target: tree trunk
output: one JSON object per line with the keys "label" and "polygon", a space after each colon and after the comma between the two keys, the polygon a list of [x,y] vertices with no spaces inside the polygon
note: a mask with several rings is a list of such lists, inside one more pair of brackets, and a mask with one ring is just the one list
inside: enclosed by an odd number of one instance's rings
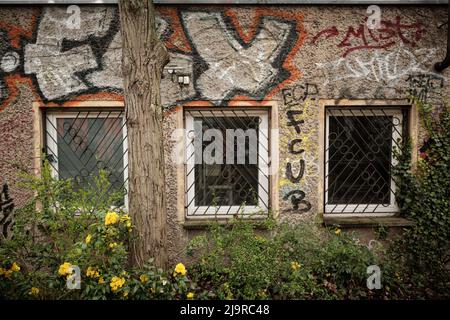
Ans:
{"label": "tree trunk", "polygon": [[160,84],[163,67],[169,62],[169,55],[164,45],[159,39],[155,24],[155,10],[151,0],[119,0],[122,42],[122,64],[124,83],[125,110],[128,133],[129,204],[129,213],[134,225],[134,232],[137,237],[131,244],[131,259],[133,264],[141,266],[150,258],[154,257],[157,267],[166,267],[167,261],[166,234],[166,210],[163,135],[162,127],[163,115],[160,94]]}

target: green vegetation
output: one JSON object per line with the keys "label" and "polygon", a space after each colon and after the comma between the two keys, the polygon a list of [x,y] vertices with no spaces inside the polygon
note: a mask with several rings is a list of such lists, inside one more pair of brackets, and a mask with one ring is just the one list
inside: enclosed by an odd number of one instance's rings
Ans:
{"label": "green vegetation", "polygon": [[[93,180],[87,190],[73,189],[71,181],[59,181],[52,178],[48,162],[44,165],[42,177],[24,176],[23,186],[34,191],[36,196],[28,205],[15,211],[15,221],[12,240],[3,240],[0,249],[0,298],[13,299],[249,299],[397,299],[450,298],[449,252],[450,236],[450,112],[448,107],[440,113],[440,117],[431,116],[429,107],[421,105],[421,115],[428,133],[428,146],[414,171],[411,166],[410,147],[406,142],[403,152],[397,152],[398,165],[394,168],[399,187],[397,197],[403,215],[415,221],[415,226],[410,228],[384,248],[370,249],[359,242],[353,234],[336,229],[327,229],[313,222],[303,222],[293,225],[278,223],[271,219],[257,224],[235,219],[223,226],[213,222],[208,231],[192,240],[186,248],[192,262],[186,267],[180,261],[169,270],[156,269],[150,260],[144,268],[133,268],[129,263],[129,246],[133,225],[129,216],[120,208],[111,208],[110,203],[117,203],[122,194],[109,191],[108,174],[103,172]],[[382,289],[367,289],[367,268],[372,265],[380,266]],[[79,266],[81,273],[81,290],[68,290],[66,284],[75,280],[71,270],[72,266]],[[377,238],[384,239],[387,235],[387,229],[381,227],[376,230]]]}

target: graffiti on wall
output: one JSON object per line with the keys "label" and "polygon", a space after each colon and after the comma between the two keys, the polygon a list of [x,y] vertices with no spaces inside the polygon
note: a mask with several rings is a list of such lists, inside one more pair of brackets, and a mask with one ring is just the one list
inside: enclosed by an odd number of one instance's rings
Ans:
{"label": "graffiti on wall", "polygon": [[[389,99],[412,95],[421,94],[423,98],[428,95],[436,101],[441,97],[440,92],[446,77],[432,71],[432,66],[438,58],[436,49],[423,48],[412,50],[400,44],[395,50],[383,52],[376,51],[369,54],[364,53],[351,55],[345,58],[341,57],[335,60],[322,63],[316,63],[317,70],[322,73],[324,79],[324,86],[328,86],[332,89],[338,88],[334,84],[338,81],[344,81],[339,88],[339,98],[371,97],[377,99]],[[403,88],[409,88],[406,92]]]}
{"label": "graffiti on wall", "polygon": [[363,79],[371,81],[389,83],[398,81],[406,76],[413,74],[425,74],[430,73],[428,66],[435,60],[436,50],[423,48],[411,51],[403,46],[399,46],[396,50],[382,53],[376,52],[370,55],[361,55],[345,58],[340,58],[336,60],[328,62],[315,64],[318,69],[322,69],[326,72],[324,85],[338,81],[353,79]]}
{"label": "graffiti on wall", "polygon": [[9,43],[7,33],[1,30],[0,31],[0,43],[4,44],[0,49],[0,101],[1,101],[7,98],[9,94],[6,84],[4,80],[6,76],[14,72],[18,67],[20,63],[20,58],[19,54]]}
{"label": "graffiti on wall", "polygon": [[342,57],[344,58],[351,53],[360,50],[386,49],[400,43],[414,48],[422,38],[426,30],[421,23],[412,23],[410,24],[402,22],[400,15],[394,19],[390,20],[380,20],[380,28],[372,29],[368,28],[367,23],[367,18],[362,22],[356,26],[351,25],[340,31],[336,26],[330,26],[320,31],[312,37],[311,44],[315,45],[321,41],[325,41],[330,38],[338,38],[337,48],[343,50]]}
{"label": "graffiti on wall", "polygon": [[[162,85],[165,89],[162,93],[162,103],[167,108],[195,101],[204,101],[214,105],[225,104],[233,100],[268,100],[281,90],[285,105],[292,107],[309,97],[314,98],[318,91],[318,86],[307,82],[293,87],[286,87],[300,76],[300,72],[292,61],[306,37],[301,13],[290,13],[281,9],[259,8],[252,9],[244,24],[233,9],[217,8],[207,11],[165,7],[159,9],[157,20],[158,30],[171,55],[171,61],[163,74]],[[27,17],[29,25],[20,27],[7,23],[0,23],[0,110],[10,101],[20,80],[31,82],[35,95],[45,103],[50,102],[61,104],[71,100],[84,99],[93,94],[108,93],[115,99],[121,99],[122,86],[121,67],[121,43],[117,8],[110,6],[83,6],[80,15],[80,29],[69,28],[66,22],[70,15],[64,6],[50,6],[31,10]],[[422,37],[425,31],[420,23],[404,23],[400,17],[387,21],[382,20],[380,28],[370,30],[364,22],[341,30],[334,26],[329,27],[312,36],[312,43],[317,44],[332,38],[338,38],[338,47],[345,50],[343,56],[336,60],[316,64],[318,71],[325,73],[324,86],[339,81],[363,79],[380,83],[380,92],[373,93],[377,98],[385,96],[384,91],[399,79],[418,74],[429,74],[427,67],[435,57],[434,49],[412,49]],[[373,51],[371,55],[357,53],[359,49],[387,48],[399,43],[398,49],[387,51]],[[421,94],[436,95],[433,91],[437,90],[434,82],[420,90]],[[353,88],[341,87],[342,95],[348,96],[357,95]],[[418,83],[411,78],[411,91],[416,92]],[[189,80],[180,83],[179,76]]]}
{"label": "graffiti on wall", "polygon": [[444,79],[442,76],[433,74],[418,74],[416,75],[410,75],[407,79],[409,86],[409,94],[414,97],[425,103],[429,103],[435,105],[442,104],[442,89],[444,85]]}
{"label": "graffiti on wall", "polygon": [[[286,178],[280,184],[283,196],[283,200],[290,202],[295,213],[303,213],[309,211],[312,207],[311,203],[306,200],[306,194],[305,190],[300,189],[299,185],[304,177],[307,169],[311,169],[311,164],[316,162],[309,158],[306,150],[311,153],[311,146],[305,144],[305,140],[309,140],[309,135],[314,134],[314,129],[308,128],[308,136],[301,130],[305,122],[305,117],[310,117],[310,102],[316,100],[319,94],[319,86],[314,83],[305,81],[282,90],[282,94],[284,105],[287,110],[286,112],[287,126],[294,129],[295,134],[292,137],[290,134],[286,135],[287,141],[286,140],[288,154],[301,158],[297,161],[292,162],[288,159],[286,164],[284,173]],[[294,171],[298,172],[295,175]]]}
{"label": "graffiti on wall", "polygon": [[120,43],[118,43],[118,25],[112,21],[117,20],[117,11],[112,7],[106,7],[98,11],[95,7],[84,8],[81,16],[80,29],[69,28],[66,23],[68,15],[64,7],[52,7],[45,10],[40,18],[36,33],[35,42],[26,45],[24,51],[24,68],[25,74],[34,75],[39,91],[46,100],[64,100],[73,95],[111,88],[113,90],[119,88],[121,84],[120,69],[117,68],[117,64],[120,60]]}
{"label": "graffiti on wall", "polygon": [[17,95],[17,89],[18,85],[24,82],[23,74],[23,44],[33,39],[33,30],[37,20],[38,10],[29,10],[22,13],[23,21],[18,21],[17,16],[6,11],[0,11],[0,112],[8,101],[12,101]]}
{"label": "graffiti on wall", "polygon": [[228,100],[237,95],[246,95],[261,100],[274,88],[292,75],[288,70],[283,67],[283,63],[295,45],[298,37],[296,23],[289,21],[285,21],[272,17],[262,17],[254,32],[254,37],[245,41],[238,33],[230,18],[218,12],[182,12],[182,18],[183,24],[195,55],[194,78],[198,99],[214,101]]}
{"label": "graffiti on wall", "polygon": [[[162,98],[163,104],[169,106],[193,100],[211,101],[216,104],[244,96],[254,100],[262,100],[276,93],[285,85],[298,77],[300,73],[291,61],[306,36],[302,23],[303,15],[285,13],[281,10],[255,8],[250,26],[242,27],[233,9],[218,9],[206,11],[189,11],[173,8],[161,8],[157,17],[158,31],[170,52],[172,60],[167,69],[173,73],[164,72],[162,85],[167,89]],[[63,6],[41,8],[33,14],[32,34],[29,38],[21,37],[16,48],[0,47],[0,104],[9,94],[4,81],[5,74],[15,73],[32,81],[35,92],[45,102],[63,103],[82,95],[104,92],[121,94],[122,89],[121,64],[121,43],[117,9],[112,6],[83,6],[80,13],[79,28],[68,27],[67,20],[70,15]],[[181,87],[173,76],[177,73],[192,78]],[[5,39],[9,31],[0,26],[1,43],[11,43],[11,39]]]}
{"label": "graffiti on wall", "polygon": [[[22,19],[6,23],[0,23],[0,30],[1,40],[0,55],[2,59],[2,65],[0,73],[0,85],[3,89],[0,98],[0,111],[18,94],[17,89],[19,83],[25,83],[30,86],[38,99],[45,102],[52,101],[57,102],[66,101],[78,95],[103,91],[113,91],[118,92],[122,79],[116,74],[121,71],[116,62],[120,60],[120,46],[117,42],[118,26],[113,22],[117,17],[117,11],[111,7],[83,7],[83,11],[80,17],[80,28],[69,28],[67,22],[70,15],[63,6],[27,9],[17,13],[7,15],[16,18],[18,14]],[[8,46],[14,48],[12,52]],[[119,57],[111,60],[115,56]]]}
{"label": "graffiti on wall", "polygon": [[284,105],[290,108],[301,105],[306,99],[315,100],[317,96],[318,92],[318,86],[313,83],[302,83],[295,86],[283,89],[282,88],[282,93]]}
{"label": "graffiti on wall", "polygon": [[[303,213],[309,211],[312,207],[310,203],[305,199],[306,195],[304,191],[299,188],[296,188],[287,192],[283,197],[284,201],[290,200],[292,205],[293,210],[297,213]],[[293,165],[291,162],[287,162],[285,170],[286,178],[293,184],[298,185],[304,176],[306,164],[303,158],[299,160],[298,167],[298,172],[295,176],[293,172]],[[298,116],[303,116],[303,110],[288,110],[286,113],[287,121],[288,119],[287,126],[294,128],[298,137],[302,131],[301,127],[304,123],[304,119],[299,119]],[[301,147],[302,140],[301,138],[294,138],[288,142],[288,147],[289,153],[297,156],[302,154],[306,151]]]}

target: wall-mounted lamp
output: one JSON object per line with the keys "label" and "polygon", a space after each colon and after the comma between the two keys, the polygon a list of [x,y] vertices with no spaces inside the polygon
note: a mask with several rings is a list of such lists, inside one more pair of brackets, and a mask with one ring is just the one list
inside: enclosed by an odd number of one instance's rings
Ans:
{"label": "wall-mounted lamp", "polygon": [[175,81],[176,71],[177,73],[176,69],[172,68],[168,68],[167,71],[169,74],[171,78],[171,81],[173,82]]}
{"label": "wall-mounted lamp", "polygon": [[178,78],[178,83],[181,85],[189,85],[190,81],[190,77],[187,75],[179,75]]}
{"label": "wall-mounted lamp", "polygon": [[184,68],[182,68],[175,66],[169,66],[165,68],[170,76],[172,82],[177,82],[180,86],[189,85],[190,83],[190,75],[184,74],[179,72]]}

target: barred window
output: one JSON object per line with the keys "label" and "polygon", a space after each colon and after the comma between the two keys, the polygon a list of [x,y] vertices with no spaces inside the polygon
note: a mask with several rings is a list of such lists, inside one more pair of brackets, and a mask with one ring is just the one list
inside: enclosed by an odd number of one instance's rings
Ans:
{"label": "barred window", "polygon": [[396,186],[392,174],[392,168],[396,163],[393,153],[395,147],[401,148],[402,139],[407,133],[407,109],[392,107],[375,108],[365,107],[327,107],[326,112],[325,174],[325,213],[391,213],[399,211],[394,196]]}
{"label": "barred window", "polygon": [[[122,191],[126,194],[128,175],[127,166],[127,139],[126,127],[123,112],[115,110],[103,111],[79,111],[47,112],[45,124],[46,136],[46,152],[51,165],[54,177],[61,179],[72,179],[75,188],[85,188],[102,169],[107,172],[111,191]],[[113,205],[126,205],[126,195],[122,202]]]}
{"label": "barred window", "polygon": [[239,213],[246,215],[256,215],[265,214],[269,207],[269,180],[268,176],[269,150],[268,112],[264,110],[232,110],[208,109],[194,110],[185,110],[186,136],[186,206],[187,216],[227,216]]}

